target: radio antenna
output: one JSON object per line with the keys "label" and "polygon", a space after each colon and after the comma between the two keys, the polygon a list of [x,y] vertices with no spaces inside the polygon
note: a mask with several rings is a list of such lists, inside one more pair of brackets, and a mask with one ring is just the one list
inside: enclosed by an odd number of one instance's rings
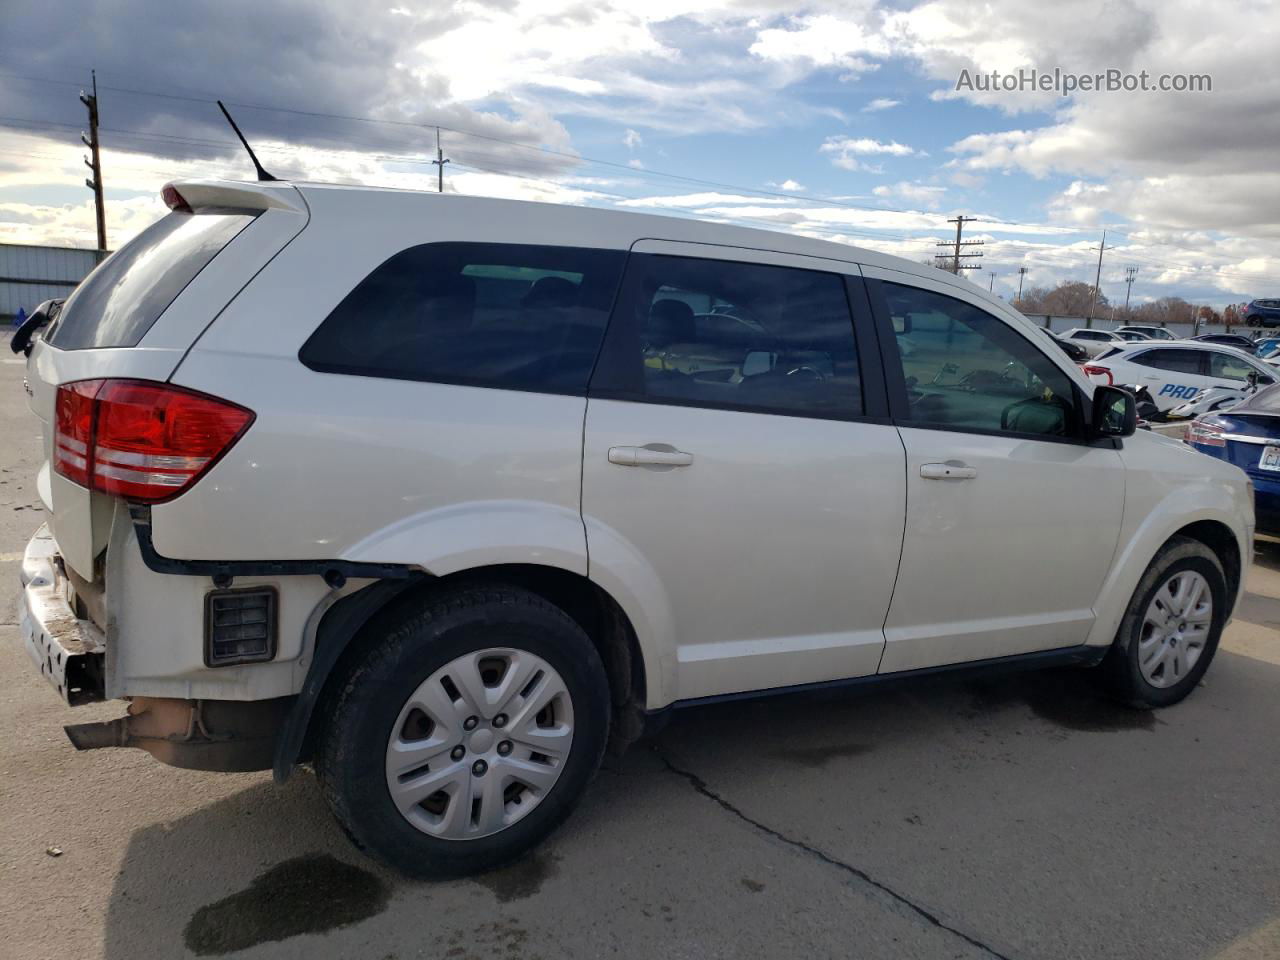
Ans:
{"label": "radio antenna", "polygon": [[257,173],[258,181],[277,181],[278,179],[267,172],[260,162],[238,126],[222,101],[217,99],[217,104],[224,116],[243,145],[251,160]]}

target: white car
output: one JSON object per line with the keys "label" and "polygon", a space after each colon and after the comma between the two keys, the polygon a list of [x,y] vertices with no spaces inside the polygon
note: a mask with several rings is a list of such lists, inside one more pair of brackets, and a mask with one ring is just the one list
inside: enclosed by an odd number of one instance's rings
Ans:
{"label": "white car", "polygon": [[1129,333],[1138,334],[1148,339],[1161,340],[1174,340],[1178,339],[1175,335],[1165,328],[1154,325],[1126,325],[1115,328],[1113,332],[1120,335]]}
{"label": "white car", "polygon": [[1091,663],[1122,700],[1153,707],[1177,703],[1199,683],[1240,594],[1253,546],[1252,499],[1244,472],[1163,437],[1136,432],[1133,396],[1092,382],[1023,317],[973,284],[895,257],[793,235],[572,206],[311,184],[191,181],[164,189],[171,213],[120,249],[83,282],[31,350],[26,372],[47,455],[37,486],[50,520],[30,541],[23,563],[22,632],[36,666],[69,705],[126,698],[126,717],[66,728],[77,748],[135,746],[177,766],[219,770],[273,768],[279,780],[308,760],[337,819],[360,847],[413,876],[448,876],[489,869],[529,850],[569,814],[611,744],[620,750],[667,709],[824,684],[858,684],[948,670]]}
{"label": "white car", "polygon": [[1107,350],[1122,346],[1129,342],[1126,338],[1110,331],[1087,328],[1073,328],[1056,335],[1062,339],[1069,340],[1085,349],[1091,356],[1096,357]]}
{"label": "white car", "polygon": [[1168,343],[1131,344],[1098,357],[1084,367],[1085,373],[1096,383],[1142,386],[1147,388],[1158,408],[1163,412],[1179,406],[1197,396],[1201,390],[1210,387],[1243,387],[1254,374],[1260,387],[1276,382],[1277,372],[1273,366],[1232,347],[1196,341],[1175,341]]}

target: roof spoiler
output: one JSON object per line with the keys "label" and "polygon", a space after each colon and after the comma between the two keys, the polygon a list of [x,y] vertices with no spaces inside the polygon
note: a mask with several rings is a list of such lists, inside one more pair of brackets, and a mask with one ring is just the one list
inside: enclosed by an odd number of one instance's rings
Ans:
{"label": "roof spoiler", "polygon": [[212,209],[260,212],[272,209],[279,209],[302,214],[307,214],[307,207],[299,191],[293,185],[279,181],[253,182],[201,179],[172,181],[163,186],[162,197],[171,210],[198,212]]}

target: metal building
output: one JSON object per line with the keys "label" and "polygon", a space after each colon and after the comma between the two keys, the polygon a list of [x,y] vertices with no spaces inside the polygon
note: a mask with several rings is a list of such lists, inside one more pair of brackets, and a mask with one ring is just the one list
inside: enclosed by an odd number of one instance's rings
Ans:
{"label": "metal building", "polygon": [[28,314],[44,300],[68,296],[79,282],[96,266],[100,259],[99,251],[88,249],[7,244],[0,243],[0,323],[10,324],[20,307]]}

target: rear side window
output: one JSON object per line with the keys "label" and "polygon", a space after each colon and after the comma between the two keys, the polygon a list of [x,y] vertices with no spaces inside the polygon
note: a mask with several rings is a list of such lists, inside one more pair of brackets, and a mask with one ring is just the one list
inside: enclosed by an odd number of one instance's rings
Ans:
{"label": "rear side window", "polygon": [[375,377],[440,382],[554,393],[585,393],[623,265],[624,252],[553,246],[442,242],[411,247],[391,257],[365,278],[342,300],[302,347],[299,359],[312,370]]}
{"label": "rear side window", "polygon": [[1201,375],[1201,363],[1203,351],[1169,348],[1162,348],[1145,351],[1131,358],[1131,362],[1140,365],[1173,372],[1194,375]]}
{"label": "rear side window", "polygon": [[779,266],[638,253],[632,257],[614,321],[608,358],[593,390],[652,402],[837,419],[862,415],[863,401],[851,314],[843,278],[836,274]]}
{"label": "rear side window", "polygon": [[76,289],[45,338],[51,345],[64,350],[135,346],[185,287],[254,217],[247,214],[194,214],[173,212],[150,226],[97,267]]}

